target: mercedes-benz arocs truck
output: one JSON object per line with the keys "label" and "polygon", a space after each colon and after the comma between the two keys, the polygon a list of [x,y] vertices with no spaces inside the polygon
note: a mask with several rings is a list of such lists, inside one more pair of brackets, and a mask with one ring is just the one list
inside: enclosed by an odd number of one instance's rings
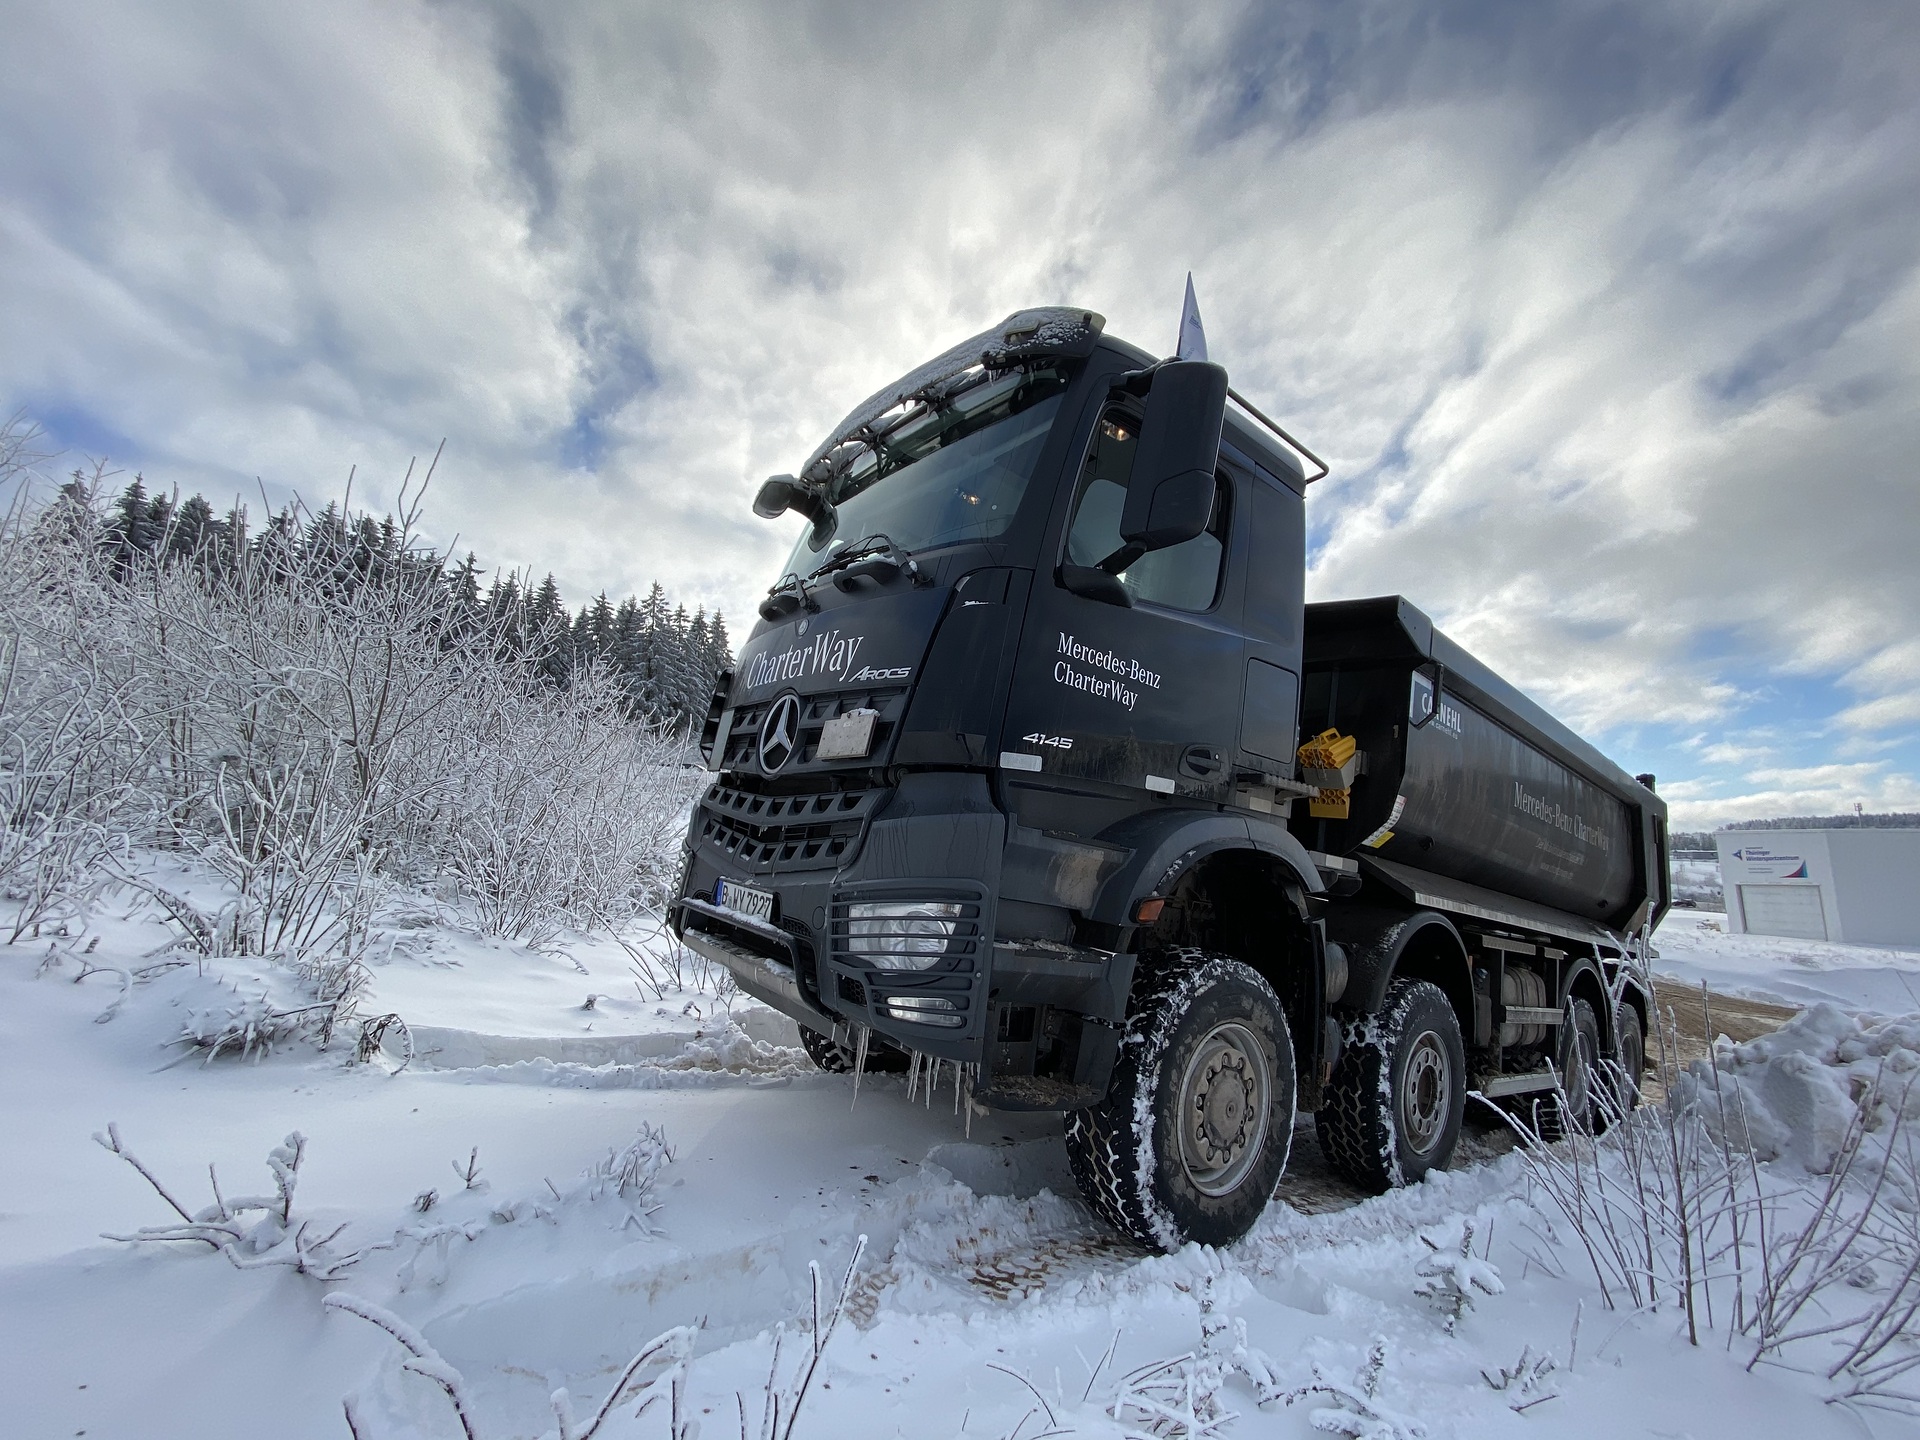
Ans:
{"label": "mercedes-benz arocs truck", "polygon": [[754,510],[805,522],[733,670],[720,678],[700,743],[716,778],[694,808],[672,925],[685,944],[731,971],[743,991],[788,1014],[824,1069],[890,1069],[939,1060],[982,1107],[1062,1112],[1071,1168],[1090,1206],[1112,1226],[1155,1248],[1238,1239],[1276,1193],[1299,1112],[1312,1112],[1327,1159],[1357,1185],[1379,1192],[1449,1163],[1470,1091],[1574,1125],[1603,1117],[1602,1084],[1633,1094],[1651,1007],[1629,958],[1667,906],[1664,803],[1437,630],[1403,598],[1304,604],[1306,451],[1232,391],[1220,365],[1155,357],[1105,334],[1102,317],[1079,309],[1023,310],[874,395],[833,431],[797,474],[766,481]]}

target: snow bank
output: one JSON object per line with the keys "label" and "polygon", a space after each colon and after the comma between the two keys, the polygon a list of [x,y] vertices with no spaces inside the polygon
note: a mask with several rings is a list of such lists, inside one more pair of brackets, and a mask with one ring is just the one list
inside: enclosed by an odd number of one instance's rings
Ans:
{"label": "snow bank", "polygon": [[1728,1138],[1763,1161],[1787,1160],[1812,1173],[1828,1173],[1842,1153],[1856,1124],[1864,1130],[1863,1154],[1883,1157],[1899,1126],[1920,1120],[1920,1016],[1887,1020],[1852,1016],[1831,1003],[1813,1005],[1775,1032],[1743,1044],[1720,1043],[1712,1059],[1695,1062],[1676,1088],[1677,1098],[1697,1107],[1717,1139]]}

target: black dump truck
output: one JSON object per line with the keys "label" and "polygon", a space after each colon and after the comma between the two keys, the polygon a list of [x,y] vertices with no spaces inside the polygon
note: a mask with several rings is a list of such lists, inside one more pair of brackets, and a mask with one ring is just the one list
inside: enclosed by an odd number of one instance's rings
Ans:
{"label": "black dump truck", "polygon": [[1560,1125],[1602,1123],[1641,1075],[1650,1004],[1632,957],[1668,905],[1664,802],[1443,635],[1401,597],[1306,605],[1304,498],[1312,455],[1232,391],[1220,365],[1152,358],[1083,310],[1036,309],[956,346],[856,408],[795,475],[767,480],[753,508],[806,522],[733,671],[720,678],[700,743],[716,779],[695,807],[672,925],[685,944],[731,970],[742,990],[790,1015],[822,1068],[888,1070],[940,1061],[982,1107],[1063,1112],[1070,1164],[1088,1202],[1109,1224],[1155,1248],[1238,1239],[1276,1193],[1299,1112],[1312,1112],[1326,1157],[1353,1182],[1379,1192],[1449,1164],[1470,1091]]}

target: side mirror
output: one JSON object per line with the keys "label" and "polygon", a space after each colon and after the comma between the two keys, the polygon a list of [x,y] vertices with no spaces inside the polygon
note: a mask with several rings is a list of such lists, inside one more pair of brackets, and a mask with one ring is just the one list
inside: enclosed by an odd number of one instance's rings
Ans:
{"label": "side mirror", "polygon": [[1133,603],[1131,596],[1116,575],[1102,568],[1065,563],[1059,567],[1058,578],[1061,585],[1072,593],[1123,608],[1131,608]]}
{"label": "side mirror", "polygon": [[837,513],[822,493],[804,485],[791,475],[778,475],[764,481],[753,501],[753,511],[759,518],[774,519],[792,509],[810,520],[813,527],[815,548],[819,548],[832,533],[837,523]]}
{"label": "side mirror", "polygon": [[1228,394],[1228,378],[1224,367],[1206,362],[1175,360],[1159,365],[1154,371],[1120,526],[1121,538],[1140,553],[1173,546],[1202,534],[1211,518],[1220,441]]}
{"label": "side mirror", "polygon": [[777,518],[791,508],[801,508],[799,501],[805,492],[792,475],[777,475],[763,482],[753,502],[753,511],[759,517],[769,519]]}

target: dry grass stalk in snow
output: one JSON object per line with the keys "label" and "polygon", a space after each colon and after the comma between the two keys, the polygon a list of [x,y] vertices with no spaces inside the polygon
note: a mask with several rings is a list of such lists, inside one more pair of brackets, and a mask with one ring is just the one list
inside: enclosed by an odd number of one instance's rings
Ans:
{"label": "dry grass stalk in snow", "polygon": [[[1814,1007],[1778,1031],[1739,1046],[1717,1047],[1683,1072],[1677,1064],[1670,1017],[1659,1026],[1665,1097],[1629,1113],[1617,1102],[1618,1084],[1601,1086],[1603,1131],[1551,1143],[1523,1118],[1512,1117],[1534,1185],[1583,1250],[1609,1308],[1681,1310],[1693,1344],[1715,1329],[1750,1346],[1748,1364],[1780,1364],[1821,1376],[1831,1403],[1920,1414],[1920,1163],[1916,1163],[1912,1123],[1920,1114],[1920,1021],[1867,1026],[1831,1007]],[[1712,1034],[1710,1006],[1703,995],[1703,1029]],[[1783,1104],[1791,1121],[1770,1112]]]}
{"label": "dry grass stalk in snow", "polygon": [[1456,1252],[1449,1253],[1424,1235],[1419,1237],[1431,1253],[1420,1261],[1415,1272],[1421,1277],[1414,1293],[1438,1307],[1443,1312],[1445,1334],[1453,1334],[1460,1320],[1475,1305],[1475,1291],[1490,1296],[1504,1293],[1504,1287],[1498,1268],[1473,1254],[1474,1224],[1467,1222]]}
{"label": "dry grass stalk in snow", "polygon": [[[636,1418],[664,1391],[669,1397],[668,1440],[691,1440],[692,1428],[685,1407],[685,1379],[697,1332],[691,1325],[670,1329],[648,1343],[629,1361],[592,1417],[582,1426],[575,1416],[570,1393],[563,1387],[552,1392],[550,1402],[558,1426],[551,1440],[592,1440],[615,1409],[639,1387]],[[359,1296],[337,1292],[323,1301],[326,1307],[354,1315],[388,1333],[409,1355],[402,1367],[429,1380],[446,1395],[466,1440],[481,1440],[476,1408],[464,1375],[440,1355],[423,1334],[395,1313]],[[367,1440],[359,1411],[350,1399],[342,1405],[355,1440]]]}
{"label": "dry grass stalk in snow", "polygon": [[1316,1362],[1313,1367],[1314,1381],[1276,1397],[1290,1405],[1322,1396],[1333,1403],[1309,1410],[1308,1420],[1316,1429],[1358,1440],[1419,1440],[1427,1433],[1420,1423],[1383,1405],[1378,1397],[1379,1383],[1384,1369],[1387,1351],[1384,1338],[1374,1338],[1367,1360],[1350,1384],[1336,1381]]}
{"label": "dry grass stalk in snow", "polygon": [[737,1393],[741,1440],[790,1440],[821,1360],[847,1306],[857,1268],[867,1246],[867,1235],[859,1235],[841,1282],[831,1303],[823,1312],[822,1275],[818,1261],[809,1261],[811,1303],[808,1352],[802,1356],[791,1377],[781,1377],[784,1342],[788,1331],[784,1322],[775,1328],[773,1350],[763,1394],[760,1420],[756,1431],[749,1432],[745,1395]]}
{"label": "dry grass stalk in snow", "polygon": [[[353,1314],[387,1332],[410,1355],[402,1367],[429,1380],[445,1393],[454,1410],[466,1440],[480,1440],[473,1404],[464,1376],[444,1359],[415,1327],[385,1308],[357,1296],[342,1292],[330,1295],[322,1302],[325,1307]],[[348,1403],[345,1408],[349,1425],[358,1440],[361,1428],[356,1410]]]}
{"label": "dry grass stalk in snow", "polygon": [[[1251,1384],[1262,1406],[1288,1399],[1272,1359],[1249,1344],[1244,1321],[1226,1314],[1219,1301],[1216,1274],[1208,1273],[1197,1284],[1201,1342],[1197,1350],[1142,1366],[1121,1377],[1106,1412],[1132,1435],[1150,1436],[1157,1440],[1198,1440],[1219,1435],[1240,1416],[1220,1400],[1228,1378],[1237,1372]],[[1113,1352],[1112,1345],[1089,1377],[1087,1395]]]}

